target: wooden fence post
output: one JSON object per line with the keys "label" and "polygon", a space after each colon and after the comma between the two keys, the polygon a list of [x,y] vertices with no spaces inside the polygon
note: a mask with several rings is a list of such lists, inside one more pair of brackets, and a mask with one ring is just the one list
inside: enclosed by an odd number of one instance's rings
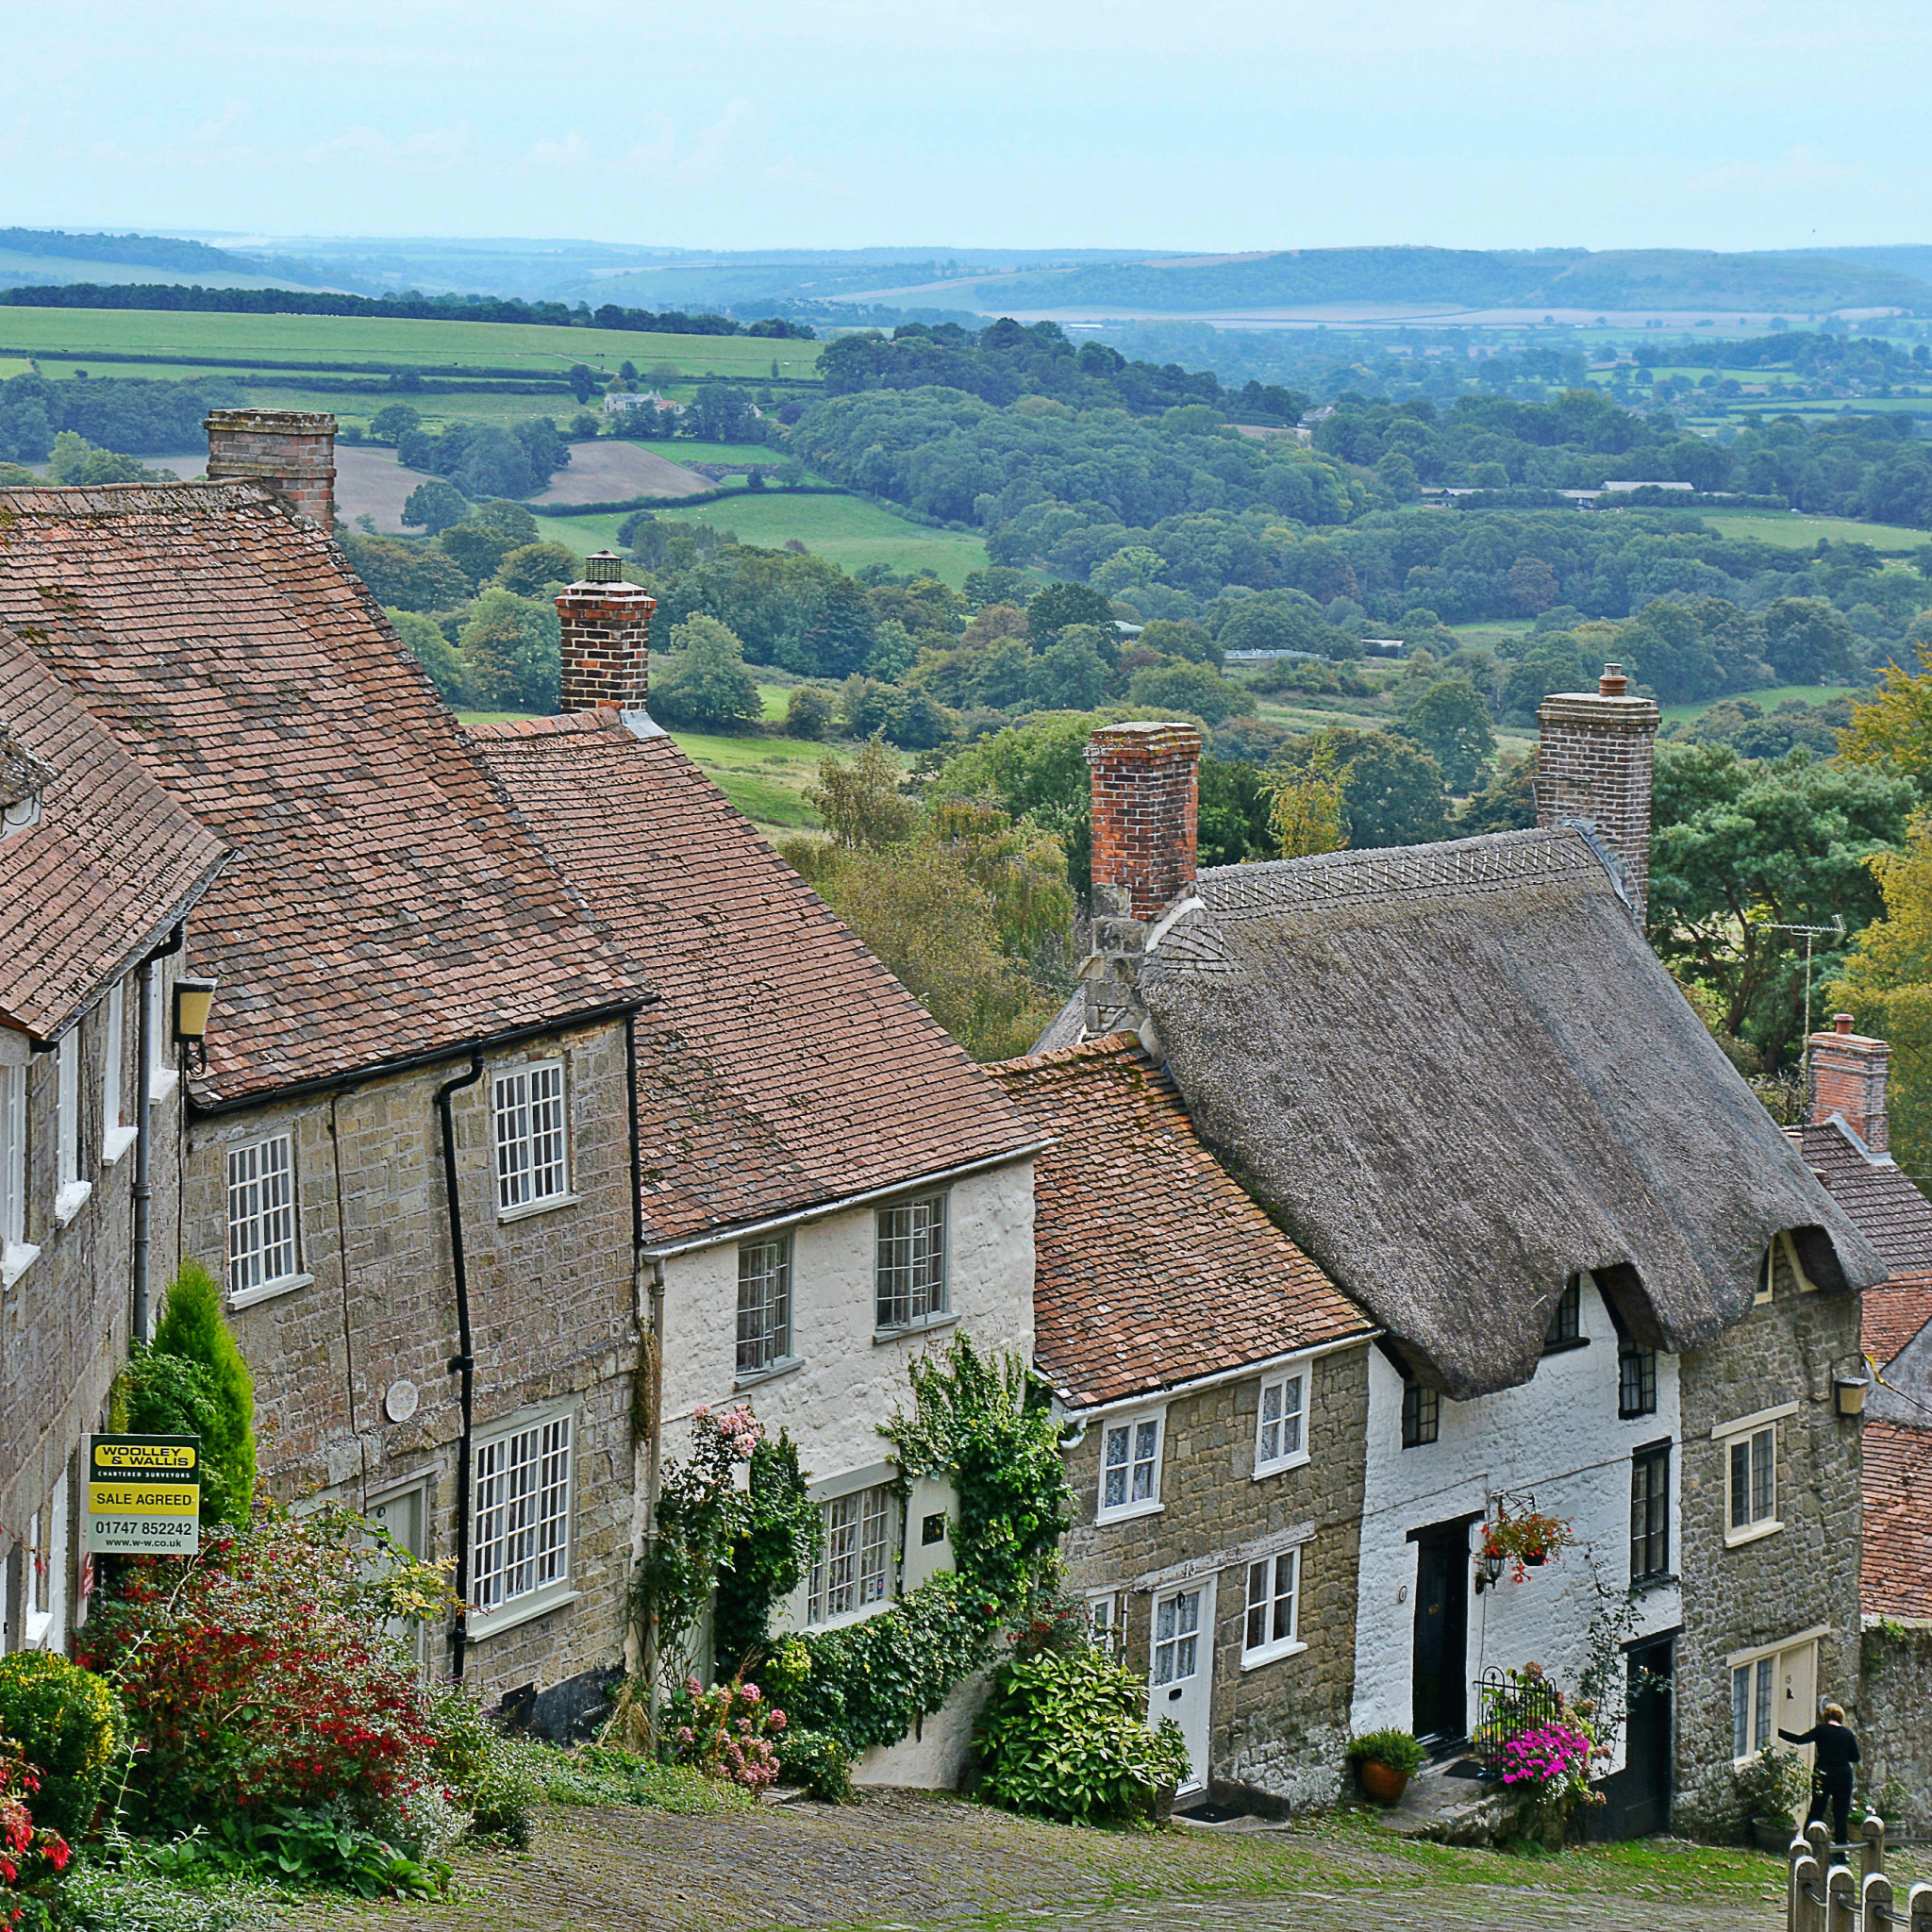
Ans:
{"label": "wooden fence post", "polygon": [[1907,1923],[1908,1932],[1932,1932],[1932,1883],[1919,1882],[1911,1887],[1904,1916]]}
{"label": "wooden fence post", "polygon": [[1859,1932],[1857,1914],[1857,1894],[1852,1872],[1848,1866],[1835,1865],[1830,1872],[1827,1882],[1828,1913],[1825,1932]]}
{"label": "wooden fence post", "polygon": [[1885,1827],[1882,1818],[1874,1813],[1868,1813],[1860,1825],[1861,1847],[1860,1873],[1861,1878],[1885,1870]]}
{"label": "wooden fence post", "polygon": [[1828,1825],[1823,1820],[1813,1823],[1807,1827],[1804,1834],[1811,1848],[1812,1856],[1817,1859],[1822,1873],[1828,1871],[1831,1861],[1830,1856],[1831,1842]]}
{"label": "wooden fence post", "polygon": [[1820,1890],[1820,1867],[1809,1850],[1792,1861],[1790,1878],[1790,1890],[1791,1932],[1822,1932],[1822,1912],[1812,1895]]}
{"label": "wooden fence post", "polygon": [[1890,1932],[1890,1921],[1894,1906],[1894,1890],[1891,1880],[1880,1871],[1867,1873],[1863,1880],[1860,1897],[1860,1925],[1868,1932]]}

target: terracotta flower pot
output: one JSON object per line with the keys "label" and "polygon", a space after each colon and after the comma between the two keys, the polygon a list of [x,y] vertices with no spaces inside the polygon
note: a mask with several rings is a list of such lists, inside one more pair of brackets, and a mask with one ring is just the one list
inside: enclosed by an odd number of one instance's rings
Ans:
{"label": "terracotta flower pot", "polygon": [[1360,1785],[1365,1794],[1378,1804],[1392,1806],[1401,1799],[1408,1781],[1408,1774],[1380,1761],[1365,1758],[1358,1760],[1357,1770]]}

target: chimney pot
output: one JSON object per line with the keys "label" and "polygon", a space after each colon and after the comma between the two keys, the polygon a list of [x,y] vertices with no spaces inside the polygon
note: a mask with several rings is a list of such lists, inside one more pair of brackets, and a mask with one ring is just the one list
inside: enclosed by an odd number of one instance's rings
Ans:
{"label": "chimney pot", "polygon": [[646,708],[648,691],[648,628],[656,601],[640,587],[625,579],[623,558],[605,550],[586,558],[584,577],[569,586],[556,601],[561,626],[559,711],[569,713],[602,708],[640,712]]}
{"label": "chimney pot", "polygon": [[1834,1029],[1838,1035],[1849,1035],[1853,1030],[1854,1016],[1848,1013],[1840,1013],[1834,1016]]}
{"label": "chimney pot", "polygon": [[336,418],[327,412],[237,408],[212,410],[204,422],[208,442],[208,476],[211,481],[248,479],[263,482],[299,516],[332,533],[335,522],[334,504]]}
{"label": "chimney pot", "polygon": [[1607,697],[1622,697],[1627,695],[1628,682],[1619,663],[1611,662],[1606,664],[1599,681],[1599,695]]}

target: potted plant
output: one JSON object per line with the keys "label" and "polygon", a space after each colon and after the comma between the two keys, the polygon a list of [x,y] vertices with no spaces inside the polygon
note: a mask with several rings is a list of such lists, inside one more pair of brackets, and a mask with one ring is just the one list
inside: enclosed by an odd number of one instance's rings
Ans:
{"label": "potted plant", "polygon": [[1797,1818],[1809,1794],[1812,1780],[1803,1761],[1794,1752],[1770,1745],[1739,1768],[1735,1774],[1740,1805],[1750,1822],[1752,1838],[1760,1850],[1776,1854],[1785,1853],[1798,1828]]}
{"label": "potted plant", "polygon": [[1351,1741],[1348,1756],[1355,1765],[1362,1791],[1374,1802],[1391,1806],[1400,1800],[1410,1778],[1421,1769],[1425,1757],[1422,1747],[1411,1732],[1391,1728],[1361,1734]]}
{"label": "potted plant", "polygon": [[1495,1520],[1483,1525],[1483,1555],[1513,1561],[1515,1581],[1525,1581],[1528,1569],[1541,1566],[1576,1541],[1572,1524],[1566,1521],[1530,1511],[1514,1517],[1499,1509]]}

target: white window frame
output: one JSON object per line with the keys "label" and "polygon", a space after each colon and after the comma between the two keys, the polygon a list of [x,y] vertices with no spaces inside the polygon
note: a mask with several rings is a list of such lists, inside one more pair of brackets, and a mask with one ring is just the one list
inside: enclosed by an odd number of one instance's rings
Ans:
{"label": "white window frame", "polygon": [[[1312,1384],[1311,1363],[1300,1362],[1263,1377],[1258,1388],[1253,1476],[1257,1479],[1306,1464],[1312,1458],[1308,1436],[1309,1395]],[[1271,1395],[1275,1399],[1276,1412],[1272,1421],[1269,1414]],[[1274,1453],[1269,1455],[1271,1428],[1275,1432],[1273,1443]],[[1294,1397],[1292,1409],[1288,1403],[1291,1391]],[[1289,1447],[1291,1429],[1294,1440]]]}
{"label": "white window frame", "polygon": [[[874,1299],[875,1338],[890,1339],[950,1324],[954,1320],[950,1301],[950,1195],[944,1191],[908,1197],[878,1207],[874,1212]],[[903,1292],[896,1281],[889,1294],[888,1278],[904,1274]],[[907,1247],[903,1258],[888,1252],[902,1243]],[[918,1223],[922,1211],[928,1217],[924,1230]],[[896,1225],[901,1216],[908,1218],[903,1231]],[[906,1311],[902,1318],[893,1312],[902,1303]]]}
{"label": "white window frame", "polygon": [[[278,1133],[227,1144],[225,1149],[227,1190],[227,1301],[230,1307],[241,1307],[300,1289],[314,1279],[302,1270],[298,1177],[293,1129],[286,1128]],[[263,1191],[250,1199],[242,1191],[252,1189]],[[286,1216],[285,1225],[271,1222],[270,1218]]]}
{"label": "white window frame", "polygon": [[62,1651],[66,1648],[67,1571],[69,1557],[69,1473],[64,1463],[51,1494],[31,1518],[23,1546],[22,1608],[25,1648]]}
{"label": "white window frame", "polygon": [[[825,1628],[858,1623],[889,1606],[896,1598],[903,1524],[903,1500],[895,1475],[877,1480],[851,1481],[817,1500],[822,1532],[819,1554],[805,1580],[806,1624],[809,1628]],[[877,1477],[876,1470],[863,1473]]]}
{"label": "white window frame", "polygon": [[[1780,1532],[1784,1526],[1778,1513],[1779,1487],[1777,1469],[1780,1423],[1798,1412],[1798,1403],[1791,1402],[1717,1424],[1711,1430],[1711,1439],[1721,1446],[1724,1458],[1722,1476],[1724,1540],[1726,1547],[1737,1547]],[[1768,1436],[1769,1507],[1764,1514],[1757,1513],[1757,1480],[1758,1462],[1753,1443]],[[1735,1519],[1736,1454],[1740,1448],[1746,1456],[1747,1516],[1741,1524]]]}
{"label": "white window frame", "polygon": [[[794,1275],[795,1245],[791,1230],[783,1229],[738,1244],[736,1357],[736,1386],[741,1388],[768,1379],[799,1365],[794,1344]],[[759,1360],[746,1361],[748,1319],[769,1346]],[[769,1250],[776,1250],[775,1263],[760,1262],[753,1276],[747,1276],[747,1262]],[[761,1298],[755,1307],[747,1304],[747,1289],[762,1281]],[[769,1314],[774,1301],[782,1308],[782,1318],[774,1324]]]}
{"label": "white window frame", "polygon": [[78,1023],[62,1037],[55,1048],[56,1076],[56,1190],[54,1211],[56,1222],[63,1226],[72,1221],[92,1192],[92,1182],[81,1177],[81,1085],[82,1040]]}
{"label": "white window frame", "polygon": [[179,1071],[171,1063],[169,1055],[172,1039],[168,980],[168,959],[156,960],[149,981],[146,1008],[148,1032],[151,1105],[159,1105],[173,1093],[179,1081]]}
{"label": "white window frame", "polygon": [[575,1465],[579,1445],[577,1404],[569,1402],[518,1414],[479,1431],[474,1441],[471,1491],[471,1638],[483,1639],[578,1600],[574,1579]]}
{"label": "white window frame", "polygon": [[1089,1637],[1095,1647],[1117,1661],[1124,1659],[1125,1632],[1124,1594],[1117,1591],[1091,1592],[1087,1598]]}
{"label": "white window frame", "polygon": [[[1813,1652],[1810,1669],[1815,1701],[1818,1641],[1830,1633],[1830,1625],[1816,1625],[1774,1643],[1732,1654],[1725,1660],[1729,1676],[1734,1769],[1753,1760],[1764,1747],[1779,1745],[1777,1712],[1784,1658],[1807,1648]],[[1744,1693],[1744,1750],[1740,1756],[1738,1750],[1740,1687]],[[1807,1730],[1816,1721],[1816,1710],[1807,1714]]]}
{"label": "white window frame", "polygon": [[102,1084],[102,1160],[107,1166],[116,1164],[138,1138],[138,1126],[125,1122],[126,1025],[127,980],[122,979],[111,988],[105,1005]]}
{"label": "white window frame", "polygon": [[[1166,1442],[1166,1408],[1162,1407],[1103,1419],[1099,1425],[1100,1441],[1096,1491],[1096,1523],[1117,1522],[1162,1511],[1161,1486]],[[1110,1469],[1122,1470],[1124,1500],[1114,1505],[1108,1502],[1108,1477]],[[1124,1458],[1109,1462],[1110,1447],[1116,1438],[1124,1440]],[[1137,1495],[1140,1473],[1144,1467],[1150,1471],[1148,1492]],[[1150,1425],[1154,1432],[1151,1457],[1143,1453],[1146,1444],[1140,1432]]]}
{"label": "white window frame", "polygon": [[[492,1069],[491,1084],[491,1141],[496,1210],[499,1223],[508,1223],[579,1201],[573,1190],[569,1080],[561,1057],[515,1063]],[[537,1118],[538,1110],[555,1108],[554,1123]],[[542,1139],[554,1132],[556,1147],[544,1148]],[[549,1090],[533,1096],[533,1089],[541,1085]]]}
{"label": "white window frame", "polygon": [[[1246,1671],[1305,1651],[1308,1646],[1299,1636],[1302,1580],[1302,1543],[1294,1543],[1286,1548],[1252,1557],[1244,1566],[1241,1668]],[[1285,1635],[1274,1628],[1283,1596],[1288,1602],[1289,1627]],[[1258,1611],[1263,1618],[1261,1641],[1252,1641],[1254,1621]],[[1281,1579],[1285,1568],[1289,1581],[1284,1591]]]}
{"label": "white window frame", "polygon": [[0,1290],[11,1287],[41,1254],[40,1247],[26,1241],[29,1174],[27,1092],[29,1066],[0,1064]]}

